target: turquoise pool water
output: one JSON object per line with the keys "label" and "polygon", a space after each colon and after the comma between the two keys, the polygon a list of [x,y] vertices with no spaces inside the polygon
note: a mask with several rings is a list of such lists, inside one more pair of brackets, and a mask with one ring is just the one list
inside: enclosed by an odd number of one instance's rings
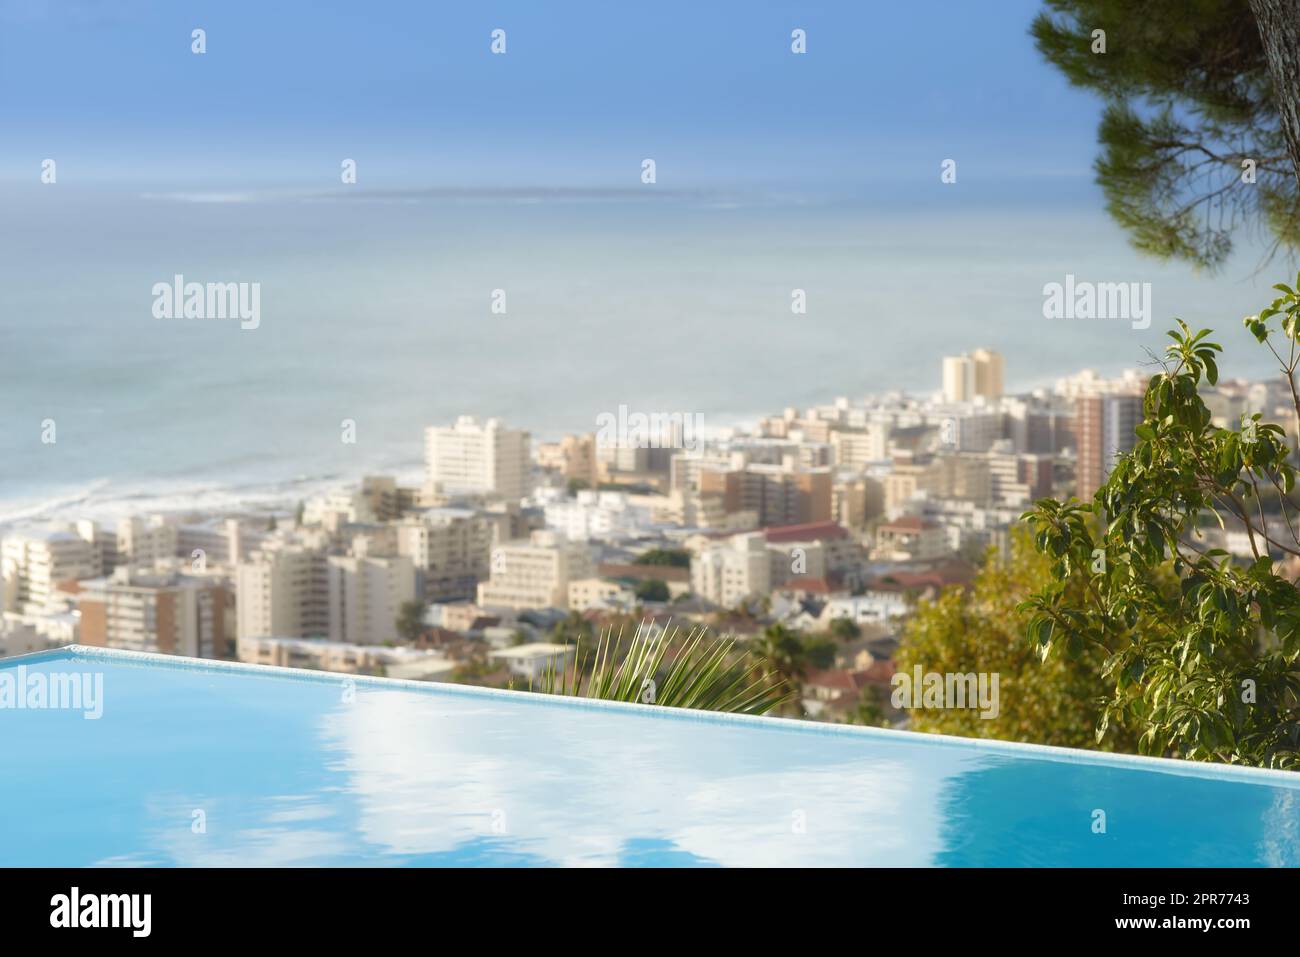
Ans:
{"label": "turquoise pool water", "polygon": [[49,686],[53,675],[82,674],[101,677],[98,719],[77,708],[0,707],[0,865],[1083,865],[1300,865],[1300,776],[1001,745],[765,719],[737,719],[631,706],[567,703],[537,696],[188,661],[84,648],[0,660],[0,685]]}

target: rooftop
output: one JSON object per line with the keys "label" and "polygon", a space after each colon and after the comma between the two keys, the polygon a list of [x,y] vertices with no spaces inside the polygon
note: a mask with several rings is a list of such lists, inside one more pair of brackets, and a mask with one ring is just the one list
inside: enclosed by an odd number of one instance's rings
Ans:
{"label": "rooftop", "polygon": [[765,528],[763,531],[768,542],[775,543],[813,541],[848,538],[850,533],[845,527],[834,521],[825,521]]}

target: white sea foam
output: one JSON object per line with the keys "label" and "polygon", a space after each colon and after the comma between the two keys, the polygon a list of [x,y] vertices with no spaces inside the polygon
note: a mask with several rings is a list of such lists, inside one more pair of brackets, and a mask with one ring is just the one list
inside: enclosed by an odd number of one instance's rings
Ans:
{"label": "white sea foam", "polygon": [[0,510],[0,531],[7,527],[43,523],[93,519],[111,528],[121,518],[155,514],[191,514],[214,515],[250,511],[290,511],[301,501],[359,481],[363,475],[380,474],[394,475],[404,483],[419,482],[421,473],[419,468],[404,462],[401,466],[367,468],[354,475],[335,474],[291,477],[280,480],[251,478],[224,484],[189,481],[167,482],[137,482],[100,479],[86,486],[40,498],[8,500]]}

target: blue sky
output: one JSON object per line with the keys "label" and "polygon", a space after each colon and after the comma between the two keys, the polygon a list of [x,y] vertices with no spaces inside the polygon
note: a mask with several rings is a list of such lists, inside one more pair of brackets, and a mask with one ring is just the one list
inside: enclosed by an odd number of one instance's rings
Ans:
{"label": "blue sky", "polygon": [[[6,131],[0,178],[25,180],[43,157],[57,157],[63,181],[147,182],[194,186],[334,184],[342,157],[358,159],[362,186],[635,186],[641,158],[655,157],[665,188],[774,187],[812,191],[874,190],[888,196],[900,182],[930,193],[942,158],[958,160],[959,181],[1004,199],[1033,193],[1065,203],[1089,196],[1098,104],[1067,85],[1035,52],[1026,30],[1040,4],[1026,0],[877,3],[718,2],[382,3],[151,2],[147,0],[0,0],[0,129]],[[497,27],[507,30],[508,54],[492,56],[488,36]],[[808,54],[790,53],[790,30],[807,30]],[[207,54],[190,53],[190,30],[207,30]]]}
{"label": "blue sky", "polygon": [[[1042,62],[1027,33],[1037,0],[880,2],[392,2],[189,0],[0,0],[0,462],[0,499],[19,514],[44,514],[49,501],[137,510],[197,501],[217,483],[282,492],[283,480],[381,472],[419,459],[421,429],[464,413],[496,415],[545,435],[590,428],[598,412],[628,407],[703,412],[713,424],[884,389],[936,389],[943,354],[985,345],[1005,352],[1009,384],[1028,389],[1091,365],[1111,375],[1161,349],[1172,316],[1213,327],[1228,351],[1224,373],[1270,371],[1239,319],[1268,300],[1278,269],[1255,275],[1259,251],[1248,247],[1218,276],[1135,255],[1091,179],[1099,105]],[[252,280],[264,286],[264,319],[255,334],[215,324],[161,323],[151,314],[152,286],[178,273],[203,281]],[[1042,288],[1071,274],[1093,281],[1152,282],[1153,326],[1045,320]],[[48,415],[60,423],[57,449],[41,444],[36,427]],[[488,314],[488,293],[509,288],[509,316]],[[359,445],[340,447],[338,422],[361,422]],[[358,161],[358,185],[340,184],[342,159]],[[38,179],[44,158],[59,164],[55,188]],[[792,29],[807,30],[808,54],[790,53]],[[809,313],[791,314],[793,288],[807,290]],[[645,157],[658,163],[654,189],[639,182]],[[940,163],[957,160],[957,185],[941,184]],[[489,52],[494,28],[507,30],[507,54]],[[192,29],[207,30],[207,53],[191,53]]]}

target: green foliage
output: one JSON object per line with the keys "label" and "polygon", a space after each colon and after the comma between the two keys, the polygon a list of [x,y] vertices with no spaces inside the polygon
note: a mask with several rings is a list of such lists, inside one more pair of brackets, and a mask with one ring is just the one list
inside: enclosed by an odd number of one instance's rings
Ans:
{"label": "green foliage", "polygon": [[400,637],[409,642],[413,642],[419,638],[425,627],[423,618],[424,612],[424,604],[418,601],[408,601],[401,604],[395,623],[395,630]]}
{"label": "green foliage", "polygon": [[612,628],[605,630],[590,659],[579,646],[570,667],[547,669],[537,690],[546,693],[732,713],[763,714],[777,706],[787,697],[782,685],[747,655],[735,651],[733,637],[709,637],[706,628],[694,628],[684,635],[677,625],[657,630],[643,621],[625,646],[621,628],[616,637]]}
{"label": "green foliage", "polygon": [[[1215,428],[1197,386],[1216,383],[1219,346],[1179,321],[1160,372],[1149,381],[1134,450],[1122,456],[1092,502],[1041,500],[1025,516],[1034,528],[1036,549],[1051,561],[1052,580],[1020,607],[1032,616],[1027,632],[1046,661],[1056,654],[1104,653],[1109,699],[1098,726],[1099,736],[1115,723],[1137,730],[1141,752],[1281,768],[1300,768],[1300,591],[1275,568],[1273,555],[1300,556],[1300,530],[1291,497],[1296,475],[1284,429],[1253,414],[1236,429]],[[1300,359],[1300,298],[1290,286],[1278,285],[1280,296],[1245,325],[1270,350],[1291,383]],[[1226,551],[1200,548],[1198,532],[1206,519],[1245,530],[1254,556],[1249,563],[1234,562]],[[1290,533],[1280,537],[1265,523],[1268,511],[1285,518]],[[1083,576],[1086,593],[1066,588]]]}
{"label": "green foliage", "polygon": [[[1056,656],[1044,664],[1024,637],[1031,617],[1016,607],[1031,594],[1053,583],[1051,561],[1037,552],[1026,527],[1014,529],[1006,562],[990,560],[980,569],[969,590],[950,586],[932,601],[921,601],[905,627],[895,661],[899,670],[910,674],[918,664],[924,673],[957,674],[981,673],[998,675],[999,711],[995,718],[982,718],[978,709],[915,709],[909,712],[913,728],[918,731],[1130,752],[1136,748],[1136,736],[1112,726],[1099,742],[1094,733],[1103,711],[1103,653],[1094,649],[1081,650],[1076,657]],[[1068,601],[1081,601],[1087,586],[1083,575],[1077,571],[1060,582]]]}
{"label": "green foliage", "polygon": [[862,629],[852,619],[845,617],[839,617],[832,620],[829,630],[831,636],[841,641],[851,641],[859,637]]}
{"label": "green foliage", "polygon": [[884,706],[887,695],[883,688],[876,684],[867,684],[860,693],[859,700],[855,709],[848,717],[848,723],[874,727],[888,727],[889,723],[885,716]]}
{"label": "green foliage", "polygon": [[[1099,94],[1106,103],[1099,131],[1101,152],[1094,166],[1111,214],[1126,229],[1137,248],[1161,257],[1176,257],[1207,267],[1220,266],[1232,249],[1231,235],[1247,223],[1269,231],[1277,245],[1300,248],[1300,201],[1258,24],[1245,0],[1068,0],[1050,0],[1030,29],[1040,52],[1074,84]],[[1106,52],[1094,52],[1093,30],[1106,31]],[[1255,162],[1255,183],[1243,182],[1243,159]]]}
{"label": "green foliage", "polygon": [[690,553],[684,550],[657,548],[652,548],[638,556],[633,563],[638,565],[667,566],[682,568],[690,568]]}
{"label": "green foliage", "polygon": [[760,663],[764,670],[772,674],[784,691],[785,711],[796,714],[802,714],[800,702],[804,682],[809,670],[815,668],[828,668],[834,663],[836,648],[835,640],[827,636],[807,637],[778,623],[769,626],[748,645],[749,653]]}
{"label": "green foliage", "polygon": [[585,639],[590,640],[595,634],[594,626],[584,615],[576,611],[571,611],[564,619],[555,623],[551,630],[551,637],[554,642],[561,643],[578,643]]}
{"label": "green foliage", "polygon": [[666,602],[670,596],[668,585],[664,581],[657,579],[650,579],[640,582],[635,589],[635,594],[637,598],[643,601]]}

